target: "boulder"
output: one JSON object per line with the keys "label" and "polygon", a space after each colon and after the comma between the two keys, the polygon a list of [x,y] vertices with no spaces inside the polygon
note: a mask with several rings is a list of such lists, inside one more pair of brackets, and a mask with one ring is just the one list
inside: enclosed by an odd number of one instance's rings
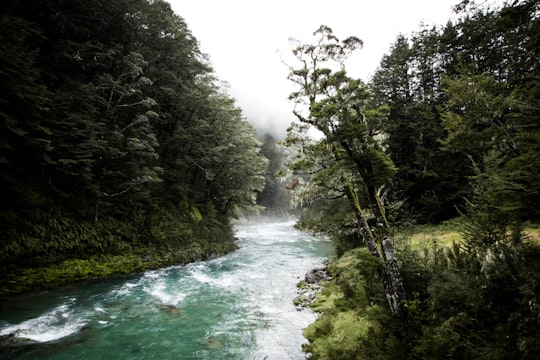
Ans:
{"label": "boulder", "polygon": [[317,284],[321,282],[322,281],[327,280],[329,279],[329,275],[327,273],[326,268],[315,268],[308,272],[305,276],[305,282],[309,284]]}

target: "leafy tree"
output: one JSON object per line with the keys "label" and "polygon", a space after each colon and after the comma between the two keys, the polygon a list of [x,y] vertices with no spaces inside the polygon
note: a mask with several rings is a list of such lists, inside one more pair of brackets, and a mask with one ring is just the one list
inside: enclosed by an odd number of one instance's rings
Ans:
{"label": "leafy tree", "polygon": [[268,161],[268,167],[265,174],[265,186],[262,192],[258,194],[257,203],[263,207],[264,207],[263,213],[268,214],[274,213],[277,214],[283,214],[289,212],[289,198],[284,185],[277,177],[282,171],[285,155],[282,149],[277,144],[276,139],[270,134],[268,133],[263,136],[261,148],[261,153]]}
{"label": "leafy tree", "polygon": [[[388,55],[384,57],[370,84],[378,104],[385,104],[391,107],[386,127],[389,152],[398,169],[396,176],[396,194],[417,213],[421,222],[430,222],[444,220],[456,215],[456,209],[463,206],[463,198],[471,193],[468,178],[474,174],[474,162],[479,161],[474,146],[484,147],[487,141],[470,141],[477,129],[470,128],[469,139],[463,137],[460,141],[469,143],[468,150],[462,151],[441,144],[457,133],[448,134],[450,120],[447,112],[453,101],[450,88],[454,88],[454,95],[463,99],[470,97],[466,112],[473,119],[478,111],[477,128],[489,109],[480,103],[473,105],[482,95],[478,91],[488,91],[491,102],[500,101],[490,105],[508,109],[510,100],[513,114],[499,114],[504,118],[515,117],[517,112],[522,112],[525,103],[517,99],[516,94],[525,94],[520,89],[533,89],[537,67],[533,61],[538,51],[537,33],[538,21],[535,15],[536,1],[520,1],[499,8],[487,5],[483,6],[467,1],[460,4],[457,19],[440,28],[425,28],[407,37],[400,35]],[[514,126],[507,131],[514,132],[520,126]],[[488,85],[489,78],[493,78],[492,85]],[[537,105],[526,105],[530,110]],[[488,132],[482,130],[483,134],[488,138]],[[461,88],[456,82],[461,78]],[[523,122],[514,118],[515,124]]]}
{"label": "leafy tree", "polygon": [[466,159],[462,154],[457,154],[441,149],[440,140],[445,134],[438,108],[444,101],[444,94],[441,89],[442,75],[451,55],[446,48],[441,52],[441,37],[435,28],[423,30],[415,34],[409,39],[402,35],[398,37],[389,54],[384,56],[382,61],[370,84],[377,104],[388,106],[390,110],[385,125],[386,139],[389,153],[397,168],[395,180],[395,196],[406,203],[404,208],[412,209],[420,222],[435,222],[450,218],[456,215],[455,207],[461,203],[468,190],[466,176],[469,174],[464,166]]}
{"label": "leafy tree", "polygon": [[256,206],[256,196],[263,190],[265,183],[264,172],[268,164],[266,159],[260,154],[259,145],[254,128],[242,118],[240,109],[236,108],[232,99],[218,94],[215,100],[223,105],[214,105],[212,109],[220,111],[212,123],[212,135],[208,138],[212,140],[207,143],[209,153],[214,157],[205,172],[209,182],[207,187],[208,195],[215,205],[219,213],[226,216],[235,216],[237,208],[248,208]]}
{"label": "leafy tree", "polygon": [[[388,113],[377,126],[392,159],[398,168],[393,190],[406,205],[414,207],[420,221],[439,221],[460,212],[463,241],[448,248],[438,247],[436,241],[420,253],[407,248],[400,249],[401,273],[409,297],[403,302],[408,314],[407,334],[400,344],[402,353],[385,357],[485,359],[534,359],[538,351],[538,244],[529,240],[522,230],[526,221],[538,222],[538,177],[532,167],[538,167],[538,0],[508,2],[501,7],[480,6],[472,1],[462,1],[457,18],[440,28],[423,29],[409,37],[400,36],[389,54],[385,56],[370,86],[374,96],[363,100],[363,112],[369,120],[367,109],[386,106]],[[364,280],[351,281],[336,272],[336,278],[325,289],[321,300],[328,308],[306,333],[311,343],[306,348],[319,358],[355,358],[370,351],[369,345],[360,345],[362,338],[358,323],[369,317],[369,306],[354,303]],[[319,188],[310,191],[325,199],[314,202],[315,214],[325,219],[324,226],[338,220],[341,226],[328,225],[339,240],[344,270],[354,264],[342,243],[351,239],[353,217],[342,214],[339,174],[346,171],[362,202],[368,199],[360,190],[363,184],[351,174],[355,166],[348,168],[335,166],[331,143],[326,136],[320,142],[297,140],[303,128],[296,126],[288,140],[301,149],[297,170],[314,173],[311,181]],[[336,345],[334,336],[345,328],[351,333],[344,339],[345,349]],[[322,107],[307,101],[309,114],[317,115]],[[402,325],[394,320],[385,324],[386,329]],[[380,334],[390,345],[393,334]],[[352,321],[351,314],[367,314]],[[325,206],[333,209],[332,217],[327,215]],[[316,76],[307,78],[309,84]]]}
{"label": "leafy tree", "polygon": [[[321,189],[320,193],[337,197],[344,196],[348,201],[359,230],[372,255],[384,261],[381,273],[390,307],[393,313],[398,316],[405,316],[402,305],[405,295],[390,237],[388,224],[381,196],[381,190],[389,182],[394,171],[393,163],[384,152],[377,138],[377,124],[381,115],[379,111],[363,109],[367,96],[367,90],[361,82],[348,77],[344,67],[344,62],[350,54],[361,47],[362,43],[358,38],[350,37],[342,41],[333,35],[332,30],[322,25],[314,34],[318,38],[315,45],[297,43],[292,52],[299,61],[300,67],[296,68],[291,67],[289,78],[299,89],[290,96],[297,106],[293,112],[300,123],[313,127],[323,135],[322,140],[308,145],[307,156],[301,156],[295,167],[312,173],[315,188]],[[370,225],[361,203],[367,204],[375,218],[377,234]],[[289,130],[289,144],[303,141],[295,139],[294,127]],[[378,247],[375,235],[379,239],[383,256]],[[304,131],[306,127],[299,126],[298,131]]]}
{"label": "leafy tree", "polygon": [[176,248],[190,248],[194,259],[234,248],[230,219],[239,207],[253,207],[256,195],[264,185],[265,160],[259,153],[260,145],[251,126],[241,119],[241,113],[213,75],[208,61],[182,18],[173,13],[169,4],[161,0],[66,1],[47,0],[36,3],[28,0],[10,0],[2,4],[3,15],[0,19],[0,117],[1,214],[0,259],[2,274],[13,273],[24,267],[57,263],[64,260],[109,254],[150,253],[167,249],[167,266],[180,252]]}
{"label": "leafy tree", "polygon": [[[29,209],[40,204],[44,200],[36,187],[35,180],[40,178],[45,167],[49,160],[48,155],[52,149],[50,138],[51,130],[47,122],[47,117],[50,110],[52,94],[43,82],[41,69],[38,64],[39,53],[34,45],[42,40],[42,33],[39,27],[34,23],[18,16],[3,16],[0,22],[0,88],[0,131],[2,135],[0,141],[0,186],[3,190],[0,194],[0,206],[3,214],[12,209]],[[31,164],[27,167],[22,167],[20,163]]]}
{"label": "leafy tree", "polygon": [[[530,215],[536,212],[530,206],[538,201],[538,185],[531,181],[534,177],[529,166],[537,163],[535,140],[538,136],[538,126],[530,122],[530,115],[537,111],[537,107],[522,97],[523,90],[510,91],[507,83],[496,82],[491,75],[463,76],[454,80],[448,80],[446,89],[449,99],[446,105],[447,112],[442,116],[448,135],[443,143],[448,149],[466,154],[476,169],[477,175],[483,177],[486,183],[491,184],[488,191],[492,192],[499,203],[500,215],[493,222],[502,225],[510,225],[505,219],[516,222],[533,219]],[[528,164],[523,163],[525,157]]]}

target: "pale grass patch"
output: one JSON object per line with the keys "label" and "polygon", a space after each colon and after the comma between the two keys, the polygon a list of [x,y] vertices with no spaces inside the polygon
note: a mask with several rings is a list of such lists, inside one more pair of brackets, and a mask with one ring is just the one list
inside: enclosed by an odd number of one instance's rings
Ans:
{"label": "pale grass patch", "polygon": [[[454,242],[459,243],[463,241],[463,237],[458,228],[459,225],[444,223],[440,225],[422,225],[414,226],[411,232],[406,236],[412,250],[419,250],[424,248],[429,244],[436,242],[437,246],[446,248],[451,247]],[[525,228],[524,232],[530,242],[540,247],[540,226],[533,225]]]}
{"label": "pale grass patch", "polygon": [[529,240],[534,244],[538,246],[540,246],[540,226],[536,226],[534,227],[530,227],[526,228],[525,232],[528,237]]}

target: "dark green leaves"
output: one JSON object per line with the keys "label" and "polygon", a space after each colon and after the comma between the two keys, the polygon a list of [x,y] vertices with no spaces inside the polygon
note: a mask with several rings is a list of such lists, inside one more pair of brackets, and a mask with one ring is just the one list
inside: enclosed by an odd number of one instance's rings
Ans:
{"label": "dark green leaves", "polygon": [[[61,259],[60,255],[49,253],[49,249],[66,250],[64,256],[80,256],[117,250],[114,242],[143,244],[174,242],[197,231],[212,233],[208,227],[225,229],[238,208],[254,206],[256,194],[264,187],[265,159],[258,154],[259,146],[253,128],[242,119],[240,111],[218,83],[183,19],[174,13],[166,1],[128,0],[65,1],[53,0],[44,1],[8,0],[7,11],[0,20],[0,163],[1,215],[0,256],[16,265],[27,255],[53,262]],[[76,232],[55,224],[58,218],[68,223],[81,223],[80,237],[92,241],[90,248],[77,241]],[[122,229],[113,234],[98,227],[105,222]],[[165,220],[172,225],[159,225]]]}

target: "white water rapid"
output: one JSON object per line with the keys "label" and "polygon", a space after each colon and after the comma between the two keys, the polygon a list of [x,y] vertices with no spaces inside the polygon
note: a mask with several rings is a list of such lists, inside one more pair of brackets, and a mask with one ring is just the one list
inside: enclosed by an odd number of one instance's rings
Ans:
{"label": "white water rapid", "polygon": [[0,359],[270,359],[282,360],[306,358],[300,346],[305,342],[301,331],[316,317],[309,310],[297,310],[292,301],[296,295],[296,285],[310,269],[320,266],[331,254],[331,243],[293,229],[294,221],[246,222],[237,225],[239,250],[214,260],[147,272],[140,275],[82,286],[72,286],[59,290],[19,296],[6,302],[0,310],[0,337],[9,339],[12,345],[1,355]]}

